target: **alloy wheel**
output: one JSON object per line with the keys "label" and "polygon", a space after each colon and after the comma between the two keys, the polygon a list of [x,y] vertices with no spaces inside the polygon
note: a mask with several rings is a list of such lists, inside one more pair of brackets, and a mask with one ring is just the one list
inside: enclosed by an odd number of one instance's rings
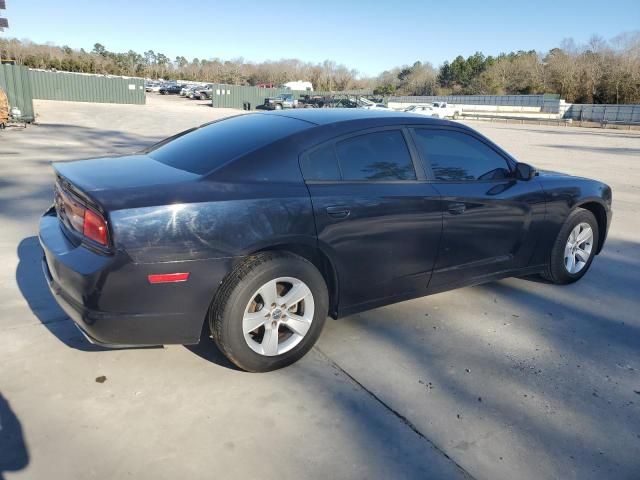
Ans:
{"label": "alloy wheel", "polygon": [[585,222],[581,222],[571,232],[566,243],[564,255],[564,262],[566,270],[573,275],[577,274],[585,267],[588,262],[592,252],[594,236],[591,226]]}
{"label": "alloy wheel", "polygon": [[309,330],[314,314],[314,301],[312,293],[308,286],[301,280],[291,277],[281,277],[270,281],[261,286],[252,296],[245,309],[242,321],[242,326],[245,340],[247,344],[254,352],[266,356],[273,356],[280,355],[290,350],[300,343]]}

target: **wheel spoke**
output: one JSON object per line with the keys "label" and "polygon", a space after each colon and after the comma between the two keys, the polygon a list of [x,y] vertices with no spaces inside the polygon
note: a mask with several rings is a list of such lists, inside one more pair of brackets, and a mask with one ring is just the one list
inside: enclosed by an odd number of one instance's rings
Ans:
{"label": "wheel spoke", "polygon": [[266,328],[264,334],[263,339],[261,344],[263,353],[265,355],[272,356],[277,355],[278,351],[278,328]]}
{"label": "wheel spoke", "polygon": [[572,247],[568,242],[566,246],[565,245],[565,250],[564,255],[565,259],[572,255]]}
{"label": "wheel spoke", "polygon": [[261,296],[264,302],[265,307],[269,308],[278,301],[277,288],[277,284],[275,280],[272,280],[264,285],[259,289],[257,293]]}
{"label": "wheel spoke", "polygon": [[247,334],[255,330],[264,324],[267,319],[266,316],[266,309],[256,312],[250,313],[246,313],[243,317],[243,333]]}
{"label": "wheel spoke", "polygon": [[286,326],[294,332],[302,336],[306,335],[310,327],[310,321],[301,316],[293,314],[288,314],[286,324]]}
{"label": "wheel spoke", "polygon": [[571,254],[565,259],[566,261],[566,267],[569,272],[570,273],[574,273],[575,263],[575,259],[573,254]]}
{"label": "wheel spoke", "polygon": [[592,229],[589,227],[585,227],[578,235],[575,242],[578,246],[579,245],[591,239],[593,235],[592,233]]}
{"label": "wheel spoke", "polygon": [[577,236],[578,235],[579,227],[575,227],[571,232],[568,241],[573,244],[574,243]]}
{"label": "wheel spoke", "polygon": [[578,248],[575,253],[576,257],[580,258],[578,259],[586,263],[588,261],[590,254],[586,251],[582,249]]}
{"label": "wheel spoke", "polygon": [[287,308],[290,308],[295,305],[301,301],[311,293],[308,287],[303,283],[301,282],[297,284],[294,284],[292,288],[282,297],[278,300],[283,304],[286,304]]}

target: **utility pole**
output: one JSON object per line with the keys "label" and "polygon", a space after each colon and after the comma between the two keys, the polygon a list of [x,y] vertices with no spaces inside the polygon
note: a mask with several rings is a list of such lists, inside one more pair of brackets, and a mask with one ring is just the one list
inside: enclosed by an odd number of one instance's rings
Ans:
{"label": "utility pole", "polygon": [[[8,22],[9,21],[5,18],[0,17],[0,32],[4,32],[4,29],[9,27]],[[0,10],[5,10],[6,8],[6,4],[5,0],[0,0]]]}
{"label": "utility pole", "polygon": [[[0,17],[0,32],[3,32],[5,28],[8,28],[8,21],[6,18]],[[0,11],[6,9],[6,4],[5,0],[0,0]],[[2,50],[0,48],[0,64],[5,63],[3,60]]]}

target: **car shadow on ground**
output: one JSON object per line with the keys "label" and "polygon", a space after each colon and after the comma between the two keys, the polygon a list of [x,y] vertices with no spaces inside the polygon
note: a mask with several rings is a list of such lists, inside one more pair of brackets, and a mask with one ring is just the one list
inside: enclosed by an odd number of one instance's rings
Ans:
{"label": "car shadow on ground", "polygon": [[194,354],[207,361],[222,367],[241,372],[243,371],[230,361],[216,346],[210,336],[208,322],[204,322],[200,337],[199,344],[185,345],[185,348]]}
{"label": "car shadow on ground", "polygon": [[[390,403],[404,405],[406,399],[387,386],[402,386],[413,393],[417,387],[401,382],[411,380],[424,386],[425,402],[444,399],[436,415],[451,414],[451,430],[460,432],[443,438],[455,438],[457,443],[440,446],[462,465],[473,465],[484,437],[505,431],[530,448],[532,458],[544,458],[550,463],[546,467],[560,478],[571,476],[582,478],[634,478],[640,467],[640,424],[637,417],[638,369],[637,355],[640,344],[640,323],[631,311],[640,281],[640,243],[609,238],[600,257],[595,259],[592,270],[577,284],[559,286],[538,278],[508,279],[392,306],[374,310],[340,320],[326,329],[321,347],[332,358],[372,358],[365,345],[375,345],[378,359],[373,365],[349,364],[351,373]],[[420,381],[409,374],[391,381],[367,376],[366,370],[392,372],[398,366],[420,375]],[[473,305],[478,322],[461,321],[458,313],[469,303]],[[537,465],[522,461],[522,478],[532,478]],[[430,426],[434,418],[423,419],[416,413],[409,417]],[[360,341],[354,348],[351,339],[366,336],[368,342]],[[474,422],[476,431],[470,430],[468,422]],[[547,476],[540,467],[538,478]],[[497,477],[499,470],[493,470],[489,476]]]}
{"label": "car shadow on ground", "polygon": [[16,472],[24,469],[29,463],[29,452],[23,434],[23,430],[20,422],[11,407],[7,399],[0,392],[0,480],[5,480],[4,472]]}

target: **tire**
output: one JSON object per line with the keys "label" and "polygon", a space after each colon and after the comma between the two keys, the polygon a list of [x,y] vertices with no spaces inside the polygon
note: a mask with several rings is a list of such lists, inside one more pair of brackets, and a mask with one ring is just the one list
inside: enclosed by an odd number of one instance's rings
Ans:
{"label": "tire", "polygon": [[[545,270],[542,274],[544,278],[555,284],[567,284],[575,282],[584,276],[590,267],[598,247],[599,237],[599,227],[594,215],[589,211],[581,208],[577,208],[571,212],[561,228],[551,250],[549,260]],[[575,240],[580,240],[575,235],[571,243],[576,246],[571,248],[569,243],[570,237],[574,232],[578,232],[582,235],[587,236],[588,232],[586,225],[591,229],[591,240],[576,244]],[[588,249],[588,259],[584,261],[585,253]],[[572,264],[571,255],[574,259]]]}
{"label": "tire", "polygon": [[283,108],[281,104],[276,104],[274,108],[276,109],[274,110],[282,110]]}
{"label": "tire", "polygon": [[[312,263],[303,258],[288,252],[268,252],[248,256],[223,282],[209,311],[209,327],[215,343],[225,356],[241,369],[251,372],[265,372],[285,367],[302,358],[312,347],[320,335],[328,314],[328,292],[323,276]],[[291,305],[284,308],[276,304],[287,299],[286,294],[294,291],[294,285],[298,292],[306,292],[304,299],[292,304],[296,314],[292,315]],[[258,326],[249,332],[249,324]],[[298,333],[287,325],[295,325]],[[293,282],[287,291],[287,282]],[[274,339],[275,346],[267,339]],[[275,303],[268,298],[276,298]],[[270,292],[277,292],[272,297]],[[262,291],[266,294],[263,300]]]}
{"label": "tire", "polygon": [[454,112],[453,117],[451,117],[455,120],[456,120],[460,117],[459,116],[458,112]]}

